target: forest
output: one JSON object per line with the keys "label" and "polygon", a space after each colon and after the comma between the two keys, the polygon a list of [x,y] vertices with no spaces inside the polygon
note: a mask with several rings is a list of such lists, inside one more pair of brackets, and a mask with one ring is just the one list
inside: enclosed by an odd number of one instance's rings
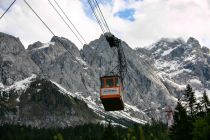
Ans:
{"label": "forest", "polygon": [[210,140],[210,102],[207,95],[205,90],[202,98],[196,99],[193,91],[191,86],[187,85],[185,90],[183,96],[178,99],[177,105],[173,113],[174,122],[172,126],[168,128],[167,124],[153,120],[152,122],[144,125],[134,124],[129,127],[113,126],[109,122],[107,125],[101,124],[87,124],[79,126],[64,128],[52,128],[48,129],[42,128],[33,128],[29,126],[26,126],[7,124],[0,126],[0,139],[3,140],[38,140],[36,139],[51,140]]}

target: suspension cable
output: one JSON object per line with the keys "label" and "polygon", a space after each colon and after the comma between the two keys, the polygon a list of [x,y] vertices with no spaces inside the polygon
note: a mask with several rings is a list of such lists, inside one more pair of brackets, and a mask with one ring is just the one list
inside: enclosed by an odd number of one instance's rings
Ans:
{"label": "suspension cable", "polygon": [[87,44],[84,38],[80,33],[72,22],[64,11],[61,7],[57,2],[58,1],[54,0],[55,3],[62,12],[64,15],[68,20],[73,27],[80,37],[85,43],[86,44]]}
{"label": "suspension cable", "polygon": [[104,24],[104,25],[108,32],[110,32],[110,30],[106,21],[104,17],[100,7],[97,1],[98,0],[93,0],[94,3],[96,8],[97,8],[97,10],[100,16],[102,21]]}
{"label": "suspension cable", "polygon": [[103,33],[105,33],[105,31],[100,20],[97,15],[94,9],[94,5],[93,7],[91,0],[88,0],[88,2],[94,15],[95,16],[98,23]]}
{"label": "suspension cable", "polygon": [[27,5],[39,19],[51,33],[52,34],[55,36],[54,32],[50,29],[50,28],[41,18],[34,10],[29,4],[26,0],[23,1],[27,4]]}
{"label": "suspension cable", "polygon": [[82,45],[84,44],[82,42],[76,34],[65,20],[63,17],[54,6],[50,1],[51,0],[48,0],[48,1],[53,8],[63,21],[71,31]]}
{"label": "suspension cable", "polygon": [[[41,22],[42,20],[42,22],[45,26],[52,34],[54,36],[56,36],[52,31],[47,25],[35,11],[29,4],[26,0],[24,0],[24,1],[33,12],[39,19]],[[62,40],[61,42],[58,38],[57,40],[68,53],[73,57],[76,62],[78,62],[78,64],[82,66],[83,68],[83,65],[79,62],[78,58],[77,60],[76,58],[70,51],[65,48],[62,42]],[[82,69],[85,70],[87,73],[86,69]]]}
{"label": "suspension cable", "polygon": [[6,10],[1,16],[0,19],[0,21],[3,17],[8,11],[16,1],[17,0],[14,0]]}

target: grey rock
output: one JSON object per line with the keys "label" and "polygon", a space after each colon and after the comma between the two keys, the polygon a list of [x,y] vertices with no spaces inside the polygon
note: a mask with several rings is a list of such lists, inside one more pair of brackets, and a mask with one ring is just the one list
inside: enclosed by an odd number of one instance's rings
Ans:
{"label": "grey rock", "polygon": [[0,33],[0,83],[2,83],[5,85],[10,85],[14,83],[15,81],[19,81],[31,76],[32,73],[34,73],[38,74],[40,71],[36,64],[32,61],[30,57],[22,44],[19,39],[9,35],[2,33]]}

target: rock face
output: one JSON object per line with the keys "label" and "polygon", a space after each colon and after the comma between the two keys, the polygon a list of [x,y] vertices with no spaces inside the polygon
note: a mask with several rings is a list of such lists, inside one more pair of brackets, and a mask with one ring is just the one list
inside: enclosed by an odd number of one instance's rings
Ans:
{"label": "rock face", "polygon": [[[200,46],[199,42],[193,38],[189,38],[187,42],[180,39],[162,39],[147,48],[132,49],[124,42],[121,42],[126,56],[128,68],[128,72],[125,78],[125,88],[126,92],[124,96],[125,107],[125,111],[105,112],[99,98],[100,77],[106,74],[117,65],[117,53],[115,49],[111,49],[103,35],[86,45],[80,51],[70,40],[54,36],[49,43],[36,42],[30,45],[26,51],[19,40],[9,35],[2,33],[0,35],[0,63],[1,67],[0,76],[0,99],[1,122],[17,122],[38,127],[63,127],[71,125],[87,123],[91,122],[96,123],[105,120],[110,120],[113,122],[125,125],[130,122],[144,123],[150,121],[150,118],[160,119],[166,121],[164,109],[167,105],[174,107],[178,98],[186,84],[192,84],[195,89],[198,96],[203,95],[199,92],[206,88],[208,94],[210,73],[209,70],[210,57],[208,48]],[[38,75],[32,80],[28,80],[32,74]]]}
{"label": "rock face", "polygon": [[[76,46],[70,41],[64,38],[53,37],[50,43],[48,43],[44,44],[39,42],[35,43],[28,48],[28,50],[32,60],[40,67],[42,72],[48,80],[49,79],[55,81],[60,84],[64,86],[67,89],[73,92],[79,91],[77,90],[80,89],[80,91],[86,91],[86,84],[83,80],[89,78],[86,73],[82,70],[86,68],[86,64],[82,59],[80,56],[80,52]],[[81,66],[81,64],[83,65],[85,66]]]}
{"label": "rock face", "polygon": [[170,40],[168,39],[162,39],[156,43],[152,45],[151,49],[148,50],[150,53],[149,57],[153,60],[155,66],[158,70],[156,71],[163,80],[163,82],[175,97],[179,97],[180,95],[180,90],[183,90],[185,88],[186,84],[190,84],[194,89],[197,96],[201,96],[203,95],[199,92],[203,92],[205,89],[209,94],[209,81],[210,67],[209,62],[210,56],[209,49],[206,47],[201,47],[201,46],[198,41],[194,38],[190,37],[187,41],[188,42],[185,42],[181,39]]}
{"label": "rock face", "polygon": [[28,77],[33,73],[39,73],[40,71],[36,64],[31,60],[30,56],[27,52],[24,47],[21,43],[19,39],[9,35],[2,33],[0,33],[0,83],[4,84],[5,85],[11,85],[16,81],[22,80]]}
{"label": "rock face", "polygon": [[[146,59],[144,59],[143,55],[136,51],[132,49],[124,42],[122,44],[126,56],[128,68],[128,72],[125,78],[126,91],[125,98],[126,103],[130,104],[135,106],[141,110],[143,110],[147,113],[149,113],[151,117],[160,118],[155,112],[151,113],[151,110],[156,110],[156,108],[163,108],[167,104],[174,104],[174,98],[170,94],[167,89],[158,76],[156,72],[154,67],[150,65],[150,62]],[[102,76],[112,69],[116,65],[117,59],[117,54],[116,50],[111,49],[106,41],[104,36],[101,36],[99,39],[92,42],[87,46],[85,46],[81,52],[83,58],[95,71],[99,71],[99,76]]]}

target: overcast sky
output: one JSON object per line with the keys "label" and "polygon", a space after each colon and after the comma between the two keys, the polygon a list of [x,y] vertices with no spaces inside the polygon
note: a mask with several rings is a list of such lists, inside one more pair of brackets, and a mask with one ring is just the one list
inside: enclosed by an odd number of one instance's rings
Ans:
{"label": "overcast sky", "polygon": [[[128,43],[132,48],[148,46],[163,37],[166,38],[180,38],[186,39],[191,36],[197,38],[201,44],[210,47],[210,0],[97,0],[100,2],[100,6],[110,28],[111,32]],[[23,0],[17,0],[16,2],[6,15],[0,20],[0,31],[19,37],[20,39],[26,47],[30,44],[36,41],[49,42],[52,36],[52,35],[26,5]],[[88,43],[93,40],[99,37],[102,32],[94,17],[86,0],[56,0],[61,6],[82,35]],[[27,0],[53,31],[56,35],[65,37],[72,41],[80,48],[82,48],[82,46],[53,9],[48,2],[48,0]],[[13,0],[0,0],[0,13],[1,15]],[[55,1],[51,0],[52,4]]]}

